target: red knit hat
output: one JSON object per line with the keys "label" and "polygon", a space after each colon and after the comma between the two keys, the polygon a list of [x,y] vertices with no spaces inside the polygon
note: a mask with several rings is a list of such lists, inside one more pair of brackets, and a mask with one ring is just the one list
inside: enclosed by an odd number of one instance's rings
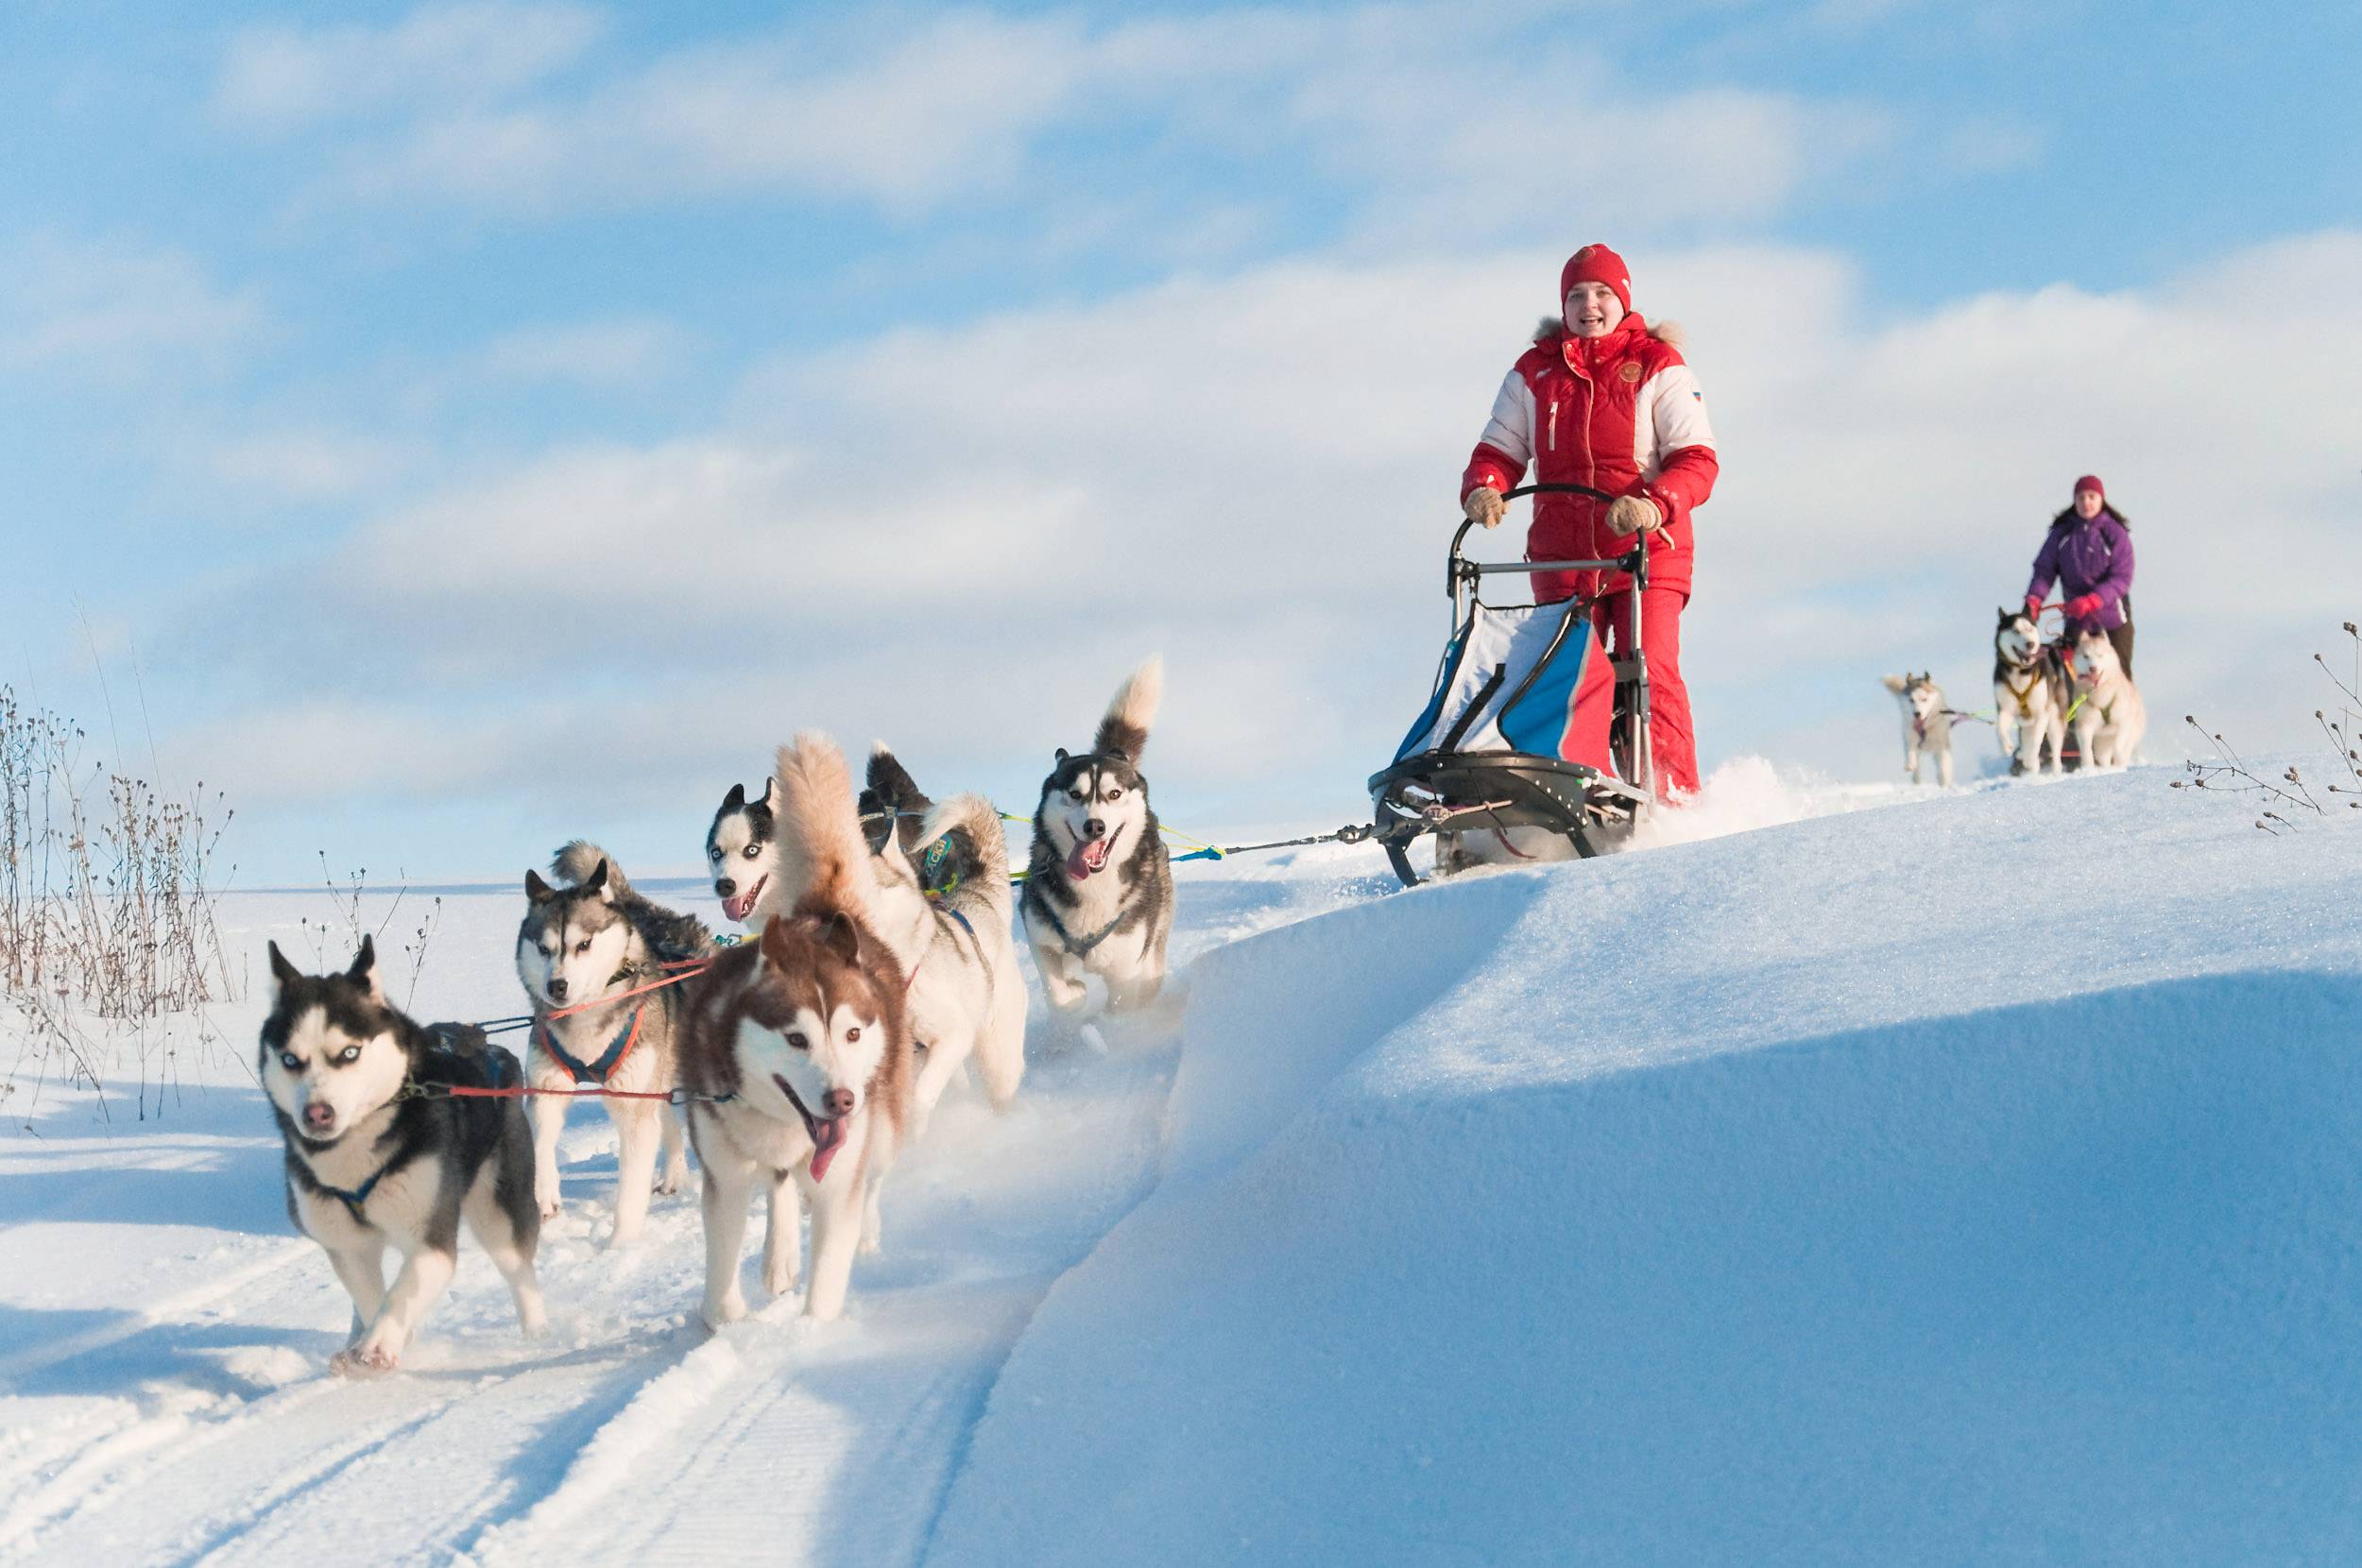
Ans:
{"label": "red knit hat", "polygon": [[2103,501],[2105,500],[2104,486],[2100,479],[2095,475],[2087,474],[2080,477],[2075,483],[2074,493],[2079,494],[2086,489],[2099,493]]}
{"label": "red knit hat", "polygon": [[1562,270],[1559,297],[1562,302],[1577,282],[1601,283],[1611,288],[1627,313],[1632,309],[1629,268],[1621,257],[1603,244],[1584,245],[1568,259]]}

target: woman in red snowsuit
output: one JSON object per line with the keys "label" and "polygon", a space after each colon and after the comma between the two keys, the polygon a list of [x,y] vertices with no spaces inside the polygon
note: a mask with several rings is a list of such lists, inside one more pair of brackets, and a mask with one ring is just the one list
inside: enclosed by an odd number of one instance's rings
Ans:
{"label": "woman in red snowsuit", "polygon": [[[1582,483],[1616,498],[1611,504],[1577,495],[1538,495],[1527,543],[1528,560],[1610,558],[1626,551],[1635,532],[1647,534],[1650,556],[1641,634],[1652,684],[1652,748],[1661,792],[1697,790],[1698,776],[1690,708],[1679,664],[1679,617],[1691,590],[1691,512],[1711,494],[1719,465],[1699,383],[1678,350],[1679,333],[1669,324],[1652,330],[1632,308],[1628,267],[1603,244],[1579,249],[1563,267],[1560,289],[1566,315],[1547,321],[1506,378],[1461,484],[1463,511],[1483,527],[1497,526],[1505,512],[1503,496],[1532,466],[1537,483]],[[1600,634],[1620,655],[1630,642],[1632,582],[1629,572],[1534,573],[1536,600],[1549,604],[1578,594],[1594,597],[1593,617]]]}

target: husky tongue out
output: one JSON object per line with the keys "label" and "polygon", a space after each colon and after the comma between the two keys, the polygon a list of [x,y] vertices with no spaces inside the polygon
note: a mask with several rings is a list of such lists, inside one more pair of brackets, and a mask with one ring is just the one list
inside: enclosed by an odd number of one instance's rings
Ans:
{"label": "husky tongue out", "polygon": [[767,883],[767,873],[746,890],[724,900],[723,906],[726,916],[733,922],[744,923]]}
{"label": "husky tongue out", "polygon": [[783,1075],[774,1074],[774,1080],[801,1117],[814,1145],[810,1163],[811,1176],[815,1183],[825,1180],[826,1171],[847,1136],[847,1117],[819,1118],[813,1116]]}
{"label": "husky tongue out", "polygon": [[1101,839],[1077,842],[1066,863],[1066,869],[1071,879],[1082,880],[1104,869],[1112,849],[1112,839]]}

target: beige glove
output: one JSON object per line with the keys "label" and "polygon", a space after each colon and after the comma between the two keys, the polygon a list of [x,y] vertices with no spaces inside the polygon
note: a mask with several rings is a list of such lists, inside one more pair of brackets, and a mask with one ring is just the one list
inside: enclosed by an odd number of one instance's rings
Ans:
{"label": "beige glove", "polygon": [[1469,520],[1487,529],[1497,527],[1505,517],[1506,505],[1502,493],[1490,486],[1481,486],[1470,491],[1463,500],[1463,511]]}
{"label": "beige glove", "polygon": [[1636,532],[1652,532],[1662,524],[1662,515],[1654,503],[1644,497],[1629,496],[1616,499],[1607,509],[1606,521],[1611,530],[1618,536],[1629,536]]}

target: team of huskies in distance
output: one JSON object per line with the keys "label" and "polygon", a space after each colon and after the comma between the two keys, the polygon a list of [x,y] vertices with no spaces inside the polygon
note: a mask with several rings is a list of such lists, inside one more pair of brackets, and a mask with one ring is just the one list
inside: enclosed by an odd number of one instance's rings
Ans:
{"label": "team of huskies in distance", "polygon": [[[2086,628],[2069,646],[2045,642],[2031,609],[2000,609],[1994,635],[1994,722],[2003,756],[2010,757],[2012,776],[2041,771],[2046,756],[2050,773],[2062,771],[2066,737],[2072,732],[2083,769],[2118,769],[2131,765],[2146,729],[2146,704],[2105,631]],[[1940,784],[1950,787],[1954,779],[1951,741],[1952,720],[1970,716],[1950,708],[1929,673],[1884,676],[1884,685],[1901,700],[1904,765],[1914,784],[1922,781],[1923,760],[1933,760]]]}
{"label": "team of huskies in distance", "polygon": [[[700,920],[657,907],[593,844],[570,843],[544,877],[529,871],[514,962],[532,1008],[523,1065],[475,1025],[419,1025],[390,1003],[370,939],[344,973],[304,975],[271,944],[272,1005],[261,1031],[258,1070],[284,1143],[287,1206],[297,1228],[324,1248],[354,1307],[351,1334],[331,1367],[349,1375],[389,1372],[452,1278],[463,1222],[504,1274],[528,1335],[547,1325],[535,1261],[541,1224],[560,1209],[556,1146],[571,1099],[597,1097],[615,1124],[620,1150],[612,1243],[636,1239],[653,1192],[678,1193],[689,1181],[684,1141],[699,1154],[707,1271],[701,1316],[714,1329],[745,1314],[740,1254],[754,1193],[767,1203],[761,1282],[777,1298],[806,1278],[805,1312],[825,1321],[842,1313],[854,1255],[881,1246],[880,1189],[897,1157],[919,1137],[950,1080],[970,1063],[997,1110],[1019,1089],[1027,1003],[1012,929],[1018,910],[1049,1002],[1063,1016],[1079,1014],[1094,974],[1118,1010],[1148,1003],[1162,987],[1174,900],[1169,859],[1138,765],[1162,691],[1161,662],[1151,658],[1118,690],[1087,753],[1059,752],[1040,793],[1021,900],[1014,893],[999,811],[976,793],[930,801],[883,746],[871,756],[859,797],[838,747],[811,732],[781,747],[762,799],[733,786],[714,818],[706,844],[717,895],[753,938],[720,946]],[[390,1289],[383,1269],[389,1245],[401,1257]],[[801,1259],[804,1212],[811,1214],[810,1267]]]}

